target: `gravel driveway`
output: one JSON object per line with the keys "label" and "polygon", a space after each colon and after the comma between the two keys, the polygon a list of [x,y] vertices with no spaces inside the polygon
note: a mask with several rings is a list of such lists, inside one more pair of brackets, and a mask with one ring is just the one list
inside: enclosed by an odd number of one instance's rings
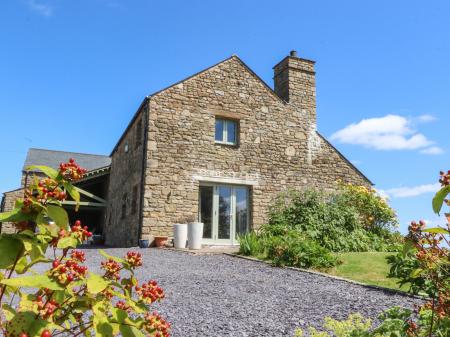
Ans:
{"label": "gravel driveway", "polygon": [[[277,268],[261,263],[224,255],[191,255],[186,253],[157,249],[140,250],[143,255],[144,267],[137,270],[137,275],[140,280],[156,279],[166,292],[166,299],[154,307],[159,311],[172,323],[172,337],[231,336],[292,336],[296,327],[319,326],[323,317],[346,318],[347,314],[357,312],[374,318],[383,309],[396,305],[410,307],[419,300],[410,297],[365,287],[326,277],[287,269]],[[102,258],[96,249],[86,249],[87,260],[91,266],[98,265]],[[105,249],[109,254],[123,256],[128,249]]]}

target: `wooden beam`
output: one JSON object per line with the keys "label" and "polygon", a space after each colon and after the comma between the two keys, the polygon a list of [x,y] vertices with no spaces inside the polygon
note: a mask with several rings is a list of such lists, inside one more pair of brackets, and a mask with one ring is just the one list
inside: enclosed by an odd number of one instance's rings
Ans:
{"label": "wooden beam", "polygon": [[91,198],[100,202],[101,203],[106,203],[106,200],[94,195],[94,194],[91,193],[82,189],[75,187],[79,192],[79,193],[87,196]]}
{"label": "wooden beam", "polygon": [[[81,201],[78,203],[81,206],[86,206],[103,208],[106,207],[106,203],[89,202],[83,201]],[[62,205],[75,205],[77,204],[75,201],[66,201],[62,202]]]}

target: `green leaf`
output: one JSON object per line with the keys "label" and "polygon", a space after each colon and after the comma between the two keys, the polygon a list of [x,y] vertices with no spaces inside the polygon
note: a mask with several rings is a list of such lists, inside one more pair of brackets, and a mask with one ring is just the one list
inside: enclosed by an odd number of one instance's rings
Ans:
{"label": "green leaf", "polygon": [[10,235],[2,235],[0,238],[0,269],[4,269],[8,268],[12,266],[18,255],[22,253],[23,245],[21,241],[15,237]]}
{"label": "green leaf", "polygon": [[40,336],[41,332],[47,327],[53,326],[55,325],[46,321],[36,317],[36,313],[32,311],[22,311],[14,315],[13,319],[8,322],[8,333],[12,336],[18,336],[22,332],[26,331],[28,336]]}
{"label": "green leaf", "polygon": [[124,259],[114,256],[107,254],[104,250],[100,249],[99,251],[101,255],[108,259],[111,259],[119,263],[126,264],[126,261]]}
{"label": "green leaf", "polygon": [[68,248],[75,248],[77,247],[79,243],[77,239],[71,236],[67,236],[67,237],[62,238],[58,241],[57,248],[63,249]]}
{"label": "green leaf", "polygon": [[450,192],[450,185],[449,185],[442,187],[435,195],[432,201],[432,203],[433,211],[438,214],[439,214],[440,211],[442,207],[444,200],[446,197]]}
{"label": "green leaf", "polygon": [[3,314],[4,314],[7,321],[9,321],[13,319],[15,314],[16,314],[16,310],[12,307],[6,303],[3,303],[2,307],[3,309]]}
{"label": "green leaf", "polygon": [[71,184],[72,183],[64,182],[63,181],[63,185],[66,190],[72,198],[76,203],[76,205],[75,210],[77,211],[79,207],[80,197],[79,189]]}
{"label": "green leaf", "polygon": [[32,218],[31,215],[22,213],[22,212],[21,208],[16,208],[12,210],[7,212],[0,213],[0,222],[16,222],[29,220]]}
{"label": "green leaf", "polygon": [[14,287],[20,287],[43,288],[47,288],[53,290],[60,290],[65,289],[61,285],[46,275],[35,275],[31,276],[26,276],[17,278],[5,279],[1,280],[0,283],[3,284]]}
{"label": "green leaf", "polygon": [[36,264],[39,263],[48,263],[52,262],[52,259],[46,258],[45,256],[41,256],[34,259],[25,266],[22,272],[22,274],[25,273],[32,267]]}
{"label": "green leaf", "polygon": [[416,278],[420,276],[424,271],[423,269],[419,268],[414,270],[413,270],[410,275],[412,278]]}
{"label": "green leaf", "polygon": [[90,273],[88,278],[87,281],[87,288],[90,293],[95,294],[96,294],[102,291],[107,287],[109,286],[110,282],[109,282],[105,280],[100,276],[94,273]]}
{"label": "green leaf", "polygon": [[59,172],[52,168],[47,166],[39,165],[33,165],[26,168],[27,171],[35,171],[37,170],[42,172],[52,179],[56,179],[58,177],[59,173]]}
{"label": "green leaf", "polygon": [[27,256],[22,256],[18,261],[16,264],[15,271],[18,274],[22,274],[24,273],[26,268],[28,264],[28,260]]}
{"label": "green leaf", "polygon": [[125,337],[145,337],[145,335],[136,327],[128,325],[120,325],[119,330],[122,336]]}
{"label": "green leaf", "polygon": [[47,213],[49,217],[53,219],[57,226],[58,226],[62,228],[67,228],[69,220],[68,215],[65,209],[59,206],[53,205],[48,205],[47,208]]}
{"label": "green leaf", "polygon": [[446,234],[450,234],[450,232],[447,230],[443,228],[437,227],[433,227],[435,228],[430,228],[422,230],[424,232],[433,233]]}

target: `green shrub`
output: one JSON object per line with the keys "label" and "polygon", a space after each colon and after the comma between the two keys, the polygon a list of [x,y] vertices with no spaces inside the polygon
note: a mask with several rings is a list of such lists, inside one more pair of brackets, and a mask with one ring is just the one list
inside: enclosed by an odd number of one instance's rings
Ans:
{"label": "green shrub", "polygon": [[[347,191],[336,193],[324,193],[313,190],[298,191],[288,190],[278,196],[269,211],[269,223],[263,227],[263,231],[274,236],[284,235],[288,232],[294,230],[334,252],[380,251],[395,250],[395,242],[391,238],[393,234],[386,223],[388,216],[377,222],[384,224],[379,226],[369,226],[361,220],[366,217],[352,204],[352,200],[347,194],[359,192]],[[371,194],[368,198],[376,198]],[[374,210],[369,214],[375,214]]]}
{"label": "green shrub", "polygon": [[398,226],[398,220],[395,211],[390,207],[385,199],[378,195],[375,189],[351,184],[345,184],[341,182],[339,185],[339,191],[338,195],[344,204],[349,205],[355,208],[359,215],[359,219],[364,228],[374,233],[383,234],[383,230],[391,231]]}
{"label": "green shrub", "polygon": [[272,260],[273,264],[279,266],[291,266],[303,268],[327,269],[334,266],[338,263],[338,259],[328,250],[320,245],[316,242],[306,238],[299,236],[297,232],[292,231],[283,236],[273,236],[268,240],[267,257]]}
{"label": "green shrub", "polygon": [[247,256],[259,256],[264,254],[266,249],[265,240],[262,235],[255,232],[250,232],[238,236],[238,240],[240,245],[239,250],[239,254]]}

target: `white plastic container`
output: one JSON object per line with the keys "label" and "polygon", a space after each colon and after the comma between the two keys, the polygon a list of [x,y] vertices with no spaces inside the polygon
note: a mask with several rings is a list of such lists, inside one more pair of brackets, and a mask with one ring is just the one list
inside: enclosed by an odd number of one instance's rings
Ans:
{"label": "white plastic container", "polygon": [[199,249],[203,248],[202,247],[203,228],[204,224],[200,222],[194,222],[188,224],[188,248],[192,250]]}
{"label": "white plastic container", "polygon": [[178,249],[182,249],[186,248],[186,244],[188,232],[188,225],[186,224],[174,224],[173,226],[174,240],[174,247]]}

